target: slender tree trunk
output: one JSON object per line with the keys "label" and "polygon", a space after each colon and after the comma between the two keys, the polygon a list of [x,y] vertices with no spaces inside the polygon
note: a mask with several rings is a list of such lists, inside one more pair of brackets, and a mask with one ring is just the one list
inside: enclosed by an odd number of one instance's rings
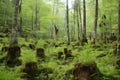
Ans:
{"label": "slender tree trunk", "polygon": [[74,14],[70,17],[72,18],[71,24],[73,21],[73,25],[70,27],[72,27],[71,30],[71,41],[74,41],[75,35],[75,13],[70,12],[72,13],[70,14]]}
{"label": "slender tree trunk", "polygon": [[96,0],[95,13],[95,19],[94,26],[93,39],[93,43],[94,45],[96,41],[97,31],[97,26],[98,14],[98,0]]}
{"label": "slender tree trunk", "polygon": [[80,41],[80,30],[79,17],[79,7],[77,7],[76,11],[77,9],[76,13],[77,17],[77,21],[78,33],[78,41]]}
{"label": "slender tree trunk", "polygon": [[[109,19],[110,21],[109,20],[110,32],[110,36],[112,36],[112,15],[111,17],[112,13],[112,9],[111,8],[110,12],[109,16],[110,15]],[[112,3],[112,0],[110,0],[110,3]]]}
{"label": "slender tree trunk", "polygon": [[3,19],[4,25],[6,28],[7,24],[7,12],[8,0],[4,0],[4,14]]}
{"label": "slender tree trunk", "polygon": [[38,22],[37,24],[38,20],[38,8],[37,3],[38,5],[38,0],[36,0],[36,17],[35,21],[36,29],[37,31],[38,24],[37,26]]}
{"label": "slender tree trunk", "polygon": [[[112,15],[111,17],[112,13],[112,8],[110,11],[110,24],[109,22],[110,30],[110,36],[112,36]],[[110,0],[110,3],[112,3],[112,0]]]}
{"label": "slender tree trunk", "polygon": [[20,16],[20,33],[22,33],[22,0],[20,0],[19,10]]}
{"label": "slender tree trunk", "polygon": [[74,22],[74,23],[73,27],[74,25],[72,32],[73,30],[73,37],[72,37],[74,41],[75,35],[75,31],[76,27],[74,26],[76,26],[75,15],[75,8],[74,10],[73,18]]}
{"label": "slender tree trunk", "polygon": [[[53,23],[54,31],[54,41],[58,40],[57,39],[58,31],[57,25],[58,27],[57,22],[58,21],[54,21]],[[53,15],[58,16],[58,12],[59,12],[57,5],[58,7],[58,0],[54,0],[53,13]]]}
{"label": "slender tree trunk", "polygon": [[83,39],[86,39],[86,4],[85,0],[83,0]]}
{"label": "slender tree trunk", "polygon": [[76,11],[75,2],[74,0],[74,5],[73,14],[73,18],[72,16],[73,20],[73,25],[71,31],[72,35],[71,33],[72,37],[71,35],[71,40],[74,41],[75,40],[75,36],[76,32],[75,34],[76,30],[76,24],[77,24],[76,20],[77,22],[76,17]]}
{"label": "slender tree trunk", "polygon": [[79,15],[80,27],[80,37],[82,37],[82,23],[81,10],[81,2],[82,1],[78,0],[79,2],[79,6],[78,4],[79,9],[78,12],[79,10]]}
{"label": "slender tree trunk", "polygon": [[31,30],[35,29],[34,28],[34,11],[33,6],[30,6],[31,10]]}
{"label": "slender tree trunk", "polygon": [[120,59],[120,0],[118,0],[118,40],[117,51],[117,55],[119,61]]}
{"label": "slender tree trunk", "polygon": [[34,15],[33,6],[32,9],[32,31],[34,28]]}
{"label": "slender tree trunk", "polygon": [[69,11],[68,4],[68,0],[66,0],[66,32],[67,42],[68,46],[70,44],[70,40],[69,29]]}
{"label": "slender tree trunk", "polygon": [[36,26],[36,30],[39,30],[39,14],[38,16],[39,12],[39,6],[38,8],[39,4],[39,2],[40,1],[36,0],[36,17],[35,22]]}
{"label": "slender tree trunk", "polygon": [[17,21],[18,15],[18,11],[19,7],[18,9],[19,5],[19,0],[14,0],[14,9],[13,22],[12,32],[11,41],[11,45],[18,44],[18,39],[17,35],[18,31],[18,19]]}

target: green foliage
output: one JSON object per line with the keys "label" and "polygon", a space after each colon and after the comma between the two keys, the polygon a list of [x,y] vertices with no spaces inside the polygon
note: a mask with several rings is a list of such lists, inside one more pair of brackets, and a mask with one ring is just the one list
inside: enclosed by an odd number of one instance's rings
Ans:
{"label": "green foliage", "polygon": [[22,53],[20,59],[22,60],[22,64],[25,65],[25,63],[32,62],[37,62],[37,58],[35,52],[35,51],[30,50],[22,49]]}
{"label": "green foliage", "polygon": [[[12,69],[8,69],[10,68],[6,69],[5,66],[0,66],[0,80],[23,80],[19,77],[22,75],[18,70],[17,72],[17,67]],[[20,68],[19,67],[19,69],[20,69]]]}
{"label": "green foliage", "polygon": [[[36,4],[36,0],[23,0],[22,7],[22,18],[23,20],[22,27],[23,33],[18,36],[19,45],[21,48],[21,55],[20,59],[22,60],[22,65],[17,67],[12,68],[6,67],[5,62],[1,63],[0,64],[0,80],[23,80],[19,77],[23,74],[20,73],[21,67],[25,66],[26,63],[31,62],[37,62],[38,66],[41,71],[39,75],[36,79],[41,80],[42,80],[48,75],[51,80],[70,80],[72,77],[72,71],[76,63],[81,63],[83,64],[92,62],[96,62],[98,67],[100,71],[103,75],[99,75],[99,74],[94,77],[93,80],[114,80],[113,77],[116,78],[120,79],[119,75],[120,73],[116,68],[116,57],[114,53],[113,54],[114,49],[113,47],[116,43],[117,42],[113,42],[104,44],[103,41],[99,41],[95,46],[97,46],[100,48],[95,47],[94,49],[93,46],[95,45],[91,45],[90,43],[86,44],[83,46],[78,45],[79,42],[77,40],[73,42],[72,41],[70,45],[63,44],[66,42],[65,29],[65,7],[64,3],[59,0],[39,0],[39,11],[40,13],[38,15],[40,23],[40,30],[36,29],[35,21],[36,13],[35,15]],[[118,25],[117,20],[118,15],[117,11],[117,7],[119,7],[115,4],[118,4],[117,0],[99,0],[99,13],[98,26],[102,21],[106,23],[106,26],[101,27],[103,28],[98,28],[98,34],[101,34],[101,32],[107,32],[109,36],[110,30],[110,25],[114,30],[112,31],[116,33],[117,25]],[[8,0],[8,5],[4,4],[4,0],[1,0],[0,3],[0,49],[4,46],[9,46],[10,38],[9,34],[2,33],[3,29],[1,28],[7,27],[11,30],[12,25],[13,5],[13,0]],[[91,32],[93,31],[94,21],[94,15],[95,7],[94,0],[86,0],[87,8],[86,10],[87,14],[87,32]],[[75,36],[75,40],[77,36],[76,14],[74,17],[73,10],[74,9],[70,9],[70,15],[69,13],[70,20],[70,24],[69,22],[70,28],[70,32],[72,36],[72,27],[76,29]],[[36,48],[43,48],[45,51],[45,58],[37,58],[36,55],[36,50],[32,50],[29,48],[29,44],[34,44]],[[73,58],[69,58],[65,61],[65,55],[62,55],[62,59],[58,59],[58,52],[64,52],[64,48],[67,48],[71,50]],[[6,6],[7,6],[7,26],[4,26],[3,18],[4,16],[4,10]],[[58,33],[56,41],[53,40],[55,31],[54,29],[54,25],[56,25],[58,29]],[[0,51],[0,59],[1,59],[7,55],[7,52],[4,52]],[[20,15],[18,15],[18,28],[20,24],[20,18],[19,20]],[[76,6],[80,5],[82,7],[83,3],[76,3],[75,7]],[[103,14],[106,15],[106,20],[102,19]],[[103,55],[104,53],[104,56],[100,57],[97,56]],[[33,31],[32,28],[32,22],[33,24]],[[81,7],[81,13],[83,9]],[[32,20],[32,15],[33,17],[33,23]],[[75,25],[74,22],[74,18],[75,20]],[[23,37],[25,38],[19,36],[25,36]]]}
{"label": "green foliage", "polygon": [[[36,56],[35,51],[36,50],[30,50],[30,48],[25,47],[21,48],[21,55],[20,59],[22,60],[22,67],[25,66],[25,63],[32,62],[37,62],[38,64],[39,69],[42,71],[36,79],[42,79],[46,77],[46,75],[48,75],[50,79],[55,80],[68,80],[72,78],[72,70],[74,66],[74,64],[79,63],[83,63],[81,64],[92,62],[96,61],[95,62],[97,63],[97,67],[98,67],[100,71],[103,75],[97,75],[92,79],[95,80],[97,79],[102,80],[111,80],[111,77],[114,77],[119,79],[119,72],[117,71],[115,67],[116,63],[116,58],[113,53],[113,45],[116,44],[115,42],[106,44],[97,43],[96,45],[101,47],[99,48],[93,48],[91,44],[85,44],[84,46],[80,46],[72,45],[76,43],[77,42],[73,42],[73,44],[69,46],[65,45],[60,46],[58,47],[48,46],[49,45],[48,43],[46,48],[45,47],[46,41],[41,39],[41,40],[38,41],[37,48],[44,48],[45,52],[45,56],[46,56],[44,60],[40,60],[40,62]],[[20,68],[20,67],[17,67],[13,68],[14,70],[9,69],[7,70],[4,66],[4,64],[1,64],[0,67],[1,72],[0,73],[0,79],[5,80],[7,80],[9,76],[10,78],[8,79],[15,80],[12,78],[15,78],[17,80],[21,80],[20,77],[22,74],[19,72]],[[63,51],[65,47],[72,50],[72,55],[75,57],[64,60],[64,56],[62,59],[57,59],[57,54],[59,51]],[[35,39],[29,39],[29,40],[27,43],[23,38],[19,38],[21,46],[23,44],[29,45],[28,44],[35,41],[33,40]],[[102,54],[106,54],[107,55],[99,58],[96,57]],[[5,54],[1,55],[0,56],[1,58],[5,56]],[[57,41],[56,44],[60,44],[61,42]],[[6,78],[5,76],[6,74]],[[103,76],[104,75],[106,76]]]}
{"label": "green foliage", "polygon": [[29,42],[25,41],[25,39],[23,38],[18,38],[18,41],[20,41],[19,44],[20,46],[24,45],[28,46]]}
{"label": "green foliage", "polygon": [[38,48],[44,48],[46,44],[45,40],[40,39],[39,41],[38,39],[38,42],[36,46]]}

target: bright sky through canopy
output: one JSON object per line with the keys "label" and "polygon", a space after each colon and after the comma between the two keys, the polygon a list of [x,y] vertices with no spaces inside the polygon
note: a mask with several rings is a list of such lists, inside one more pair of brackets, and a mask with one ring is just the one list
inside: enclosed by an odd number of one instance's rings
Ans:
{"label": "bright sky through canopy", "polygon": [[[68,0],[69,4],[68,2],[69,6],[70,9],[72,6],[72,0]],[[65,3],[66,3],[66,0],[60,0]]]}

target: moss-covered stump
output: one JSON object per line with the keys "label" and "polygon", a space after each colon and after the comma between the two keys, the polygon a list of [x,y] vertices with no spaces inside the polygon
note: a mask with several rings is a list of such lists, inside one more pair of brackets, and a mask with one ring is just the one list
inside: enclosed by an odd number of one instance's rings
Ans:
{"label": "moss-covered stump", "polygon": [[36,78],[39,74],[39,70],[36,62],[28,62],[30,63],[26,63],[24,68],[21,70],[24,74],[25,73],[22,77],[23,78],[26,80],[36,80]]}
{"label": "moss-covered stump", "polygon": [[38,48],[36,51],[36,55],[37,57],[41,57],[44,58],[45,56],[44,49],[42,48]]}
{"label": "moss-covered stump", "polygon": [[21,65],[21,60],[19,60],[20,54],[21,52],[20,47],[16,46],[11,46],[13,47],[9,47],[8,52],[6,58],[6,65],[12,67],[14,67],[16,65]]}
{"label": "moss-covered stump", "polygon": [[64,48],[65,60],[70,57],[74,57],[70,54],[72,53],[70,49],[69,51],[67,48]]}
{"label": "moss-covered stump", "polygon": [[100,72],[96,65],[96,63],[92,62],[94,63],[81,64],[79,63],[75,64],[72,74],[73,74],[73,76],[72,80],[93,80],[91,79],[94,75],[95,77],[95,74],[99,74]]}
{"label": "moss-covered stump", "polygon": [[3,33],[6,33],[4,34],[10,33],[10,32],[9,28],[3,28]]}

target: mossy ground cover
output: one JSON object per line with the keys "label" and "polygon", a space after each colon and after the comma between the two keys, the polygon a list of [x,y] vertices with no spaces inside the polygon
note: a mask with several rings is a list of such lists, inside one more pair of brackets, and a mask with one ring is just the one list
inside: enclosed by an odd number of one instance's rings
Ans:
{"label": "mossy ground cover", "polygon": [[[93,45],[89,43],[87,43],[83,46],[73,45],[71,45],[76,43],[74,42],[72,42],[72,44],[68,46],[64,44],[63,44],[59,46],[59,43],[57,43],[58,46],[56,47],[54,42],[47,43],[47,42],[43,40],[39,40],[37,44],[34,46],[37,48],[33,49],[30,49],[29,46],[30,43],[34,43],[34,39],[30,39],[27,41],[23,38],[19,38],[19,44],[21,47],[21,55],[19,58],[22,62],[23,63],[19,66],[16,66],[11,68],[7,66],[6,65],[5,61],[1,62],[0,65],[0,80],[24,80],[20,77],[25,73],[21,72],[21,69],[26,66],[24,65],[29,62],[36,62],[40,71],[39,75],[34,79],[39,80],[45,80],[48,76],[50,80],[71,80],[72,76],[72,70],[75,64],[78,63],[84,64],[87,63],[94,62],[96,63],[98,68],[103,75],[102,76],[102,77],[97,76],[92,79],[97,80],[113,80],[113,78],[117,80],[120,80],[120,76],[119,69],[116,69],[116,54],[115,56],[113,45],[115,45],[116,42],[108,43],[105,44],[97,43],[98,48],[93,47]],[[62,59],[58,59],[58,52],[61,51],[63,52],[64,48],[67,48],[71,50],[72,57],[65,60],[65,56],[63,54],[61,58]],[[38,48],[43,48],[45,51],[45,57],[43,58],[37,57],[36,54],[36,49]],[[5,37],[1,39],[6,42],[5,45],[1,42],[0,46],[1,50],[3,46],[8,46],[8,39],[9,38]],[[0,51],[0,59],[2,59],[5,55],[6,57],[7,52],[4,52]],[[22,46],[23,45],[25,46]],[[102,55],[104,56],[101,56]]]}

